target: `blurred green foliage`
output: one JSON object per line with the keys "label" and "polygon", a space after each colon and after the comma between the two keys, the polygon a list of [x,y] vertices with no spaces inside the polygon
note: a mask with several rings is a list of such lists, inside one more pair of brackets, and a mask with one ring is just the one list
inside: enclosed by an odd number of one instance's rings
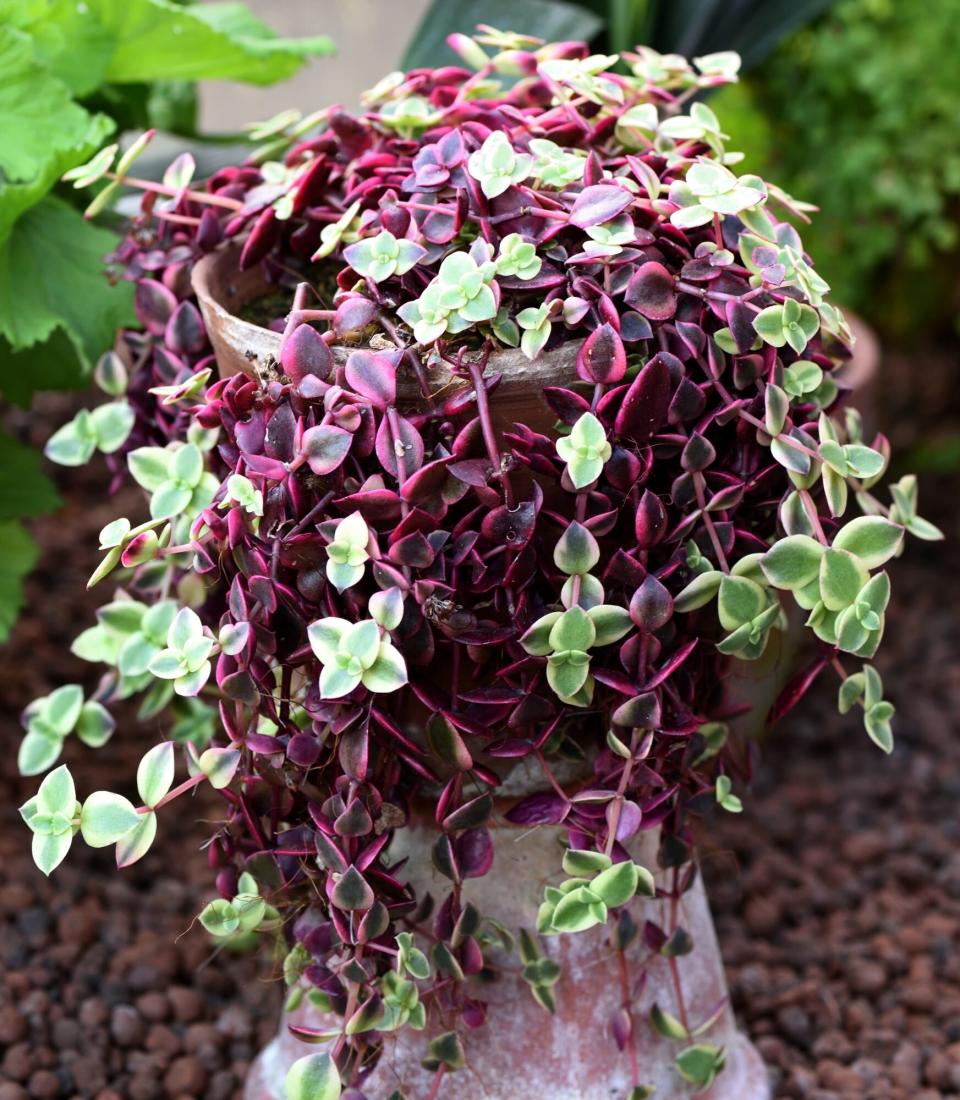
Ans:
{"label": "blurred green foliage", "polygon": [[712,102],[735,148],[745,150],[750,169],[777,181],[792,194],[821,206],[803,240],[840,301],[859,311],[888,336],[905,338],[956,324],[960,301],[956,261],[960,248],[960,7],[956,0],[840,0],[829,13],[788,40],[742,84],[722,91]]}
{"label": "blurred green foliage", "polygon": [[[97,357],[112,344],[116,328],[134,320],[131,283],[110,286],[103,272],[103,257],[116,245],[113,233],[85,221],[78,207],[85,199],[59,180],[65,171],[86,161],[106,140],[127,130],[154,127],[193,137],[196,132],[195,80],[220,79],[267,85],[293,75],[307,57],[333,51],[327,38],[281,39],[237,1],[197,4],[179,0],[0,0],[0,398],[27,407],[36,390],[76,388],[84,384]],[[20,602],[22,577],[31,567],[37,552],[19,520],[52,509],[58,503],[53,487],[40,469],[39,455],[0,432],[0,641],[6,636]]]}

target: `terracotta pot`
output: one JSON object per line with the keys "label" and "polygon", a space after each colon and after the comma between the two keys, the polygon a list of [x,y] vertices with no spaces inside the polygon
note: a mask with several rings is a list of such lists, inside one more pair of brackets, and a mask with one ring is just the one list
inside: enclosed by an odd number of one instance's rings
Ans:
{"label": "terracotta pot", "polygon": [[[236,266],[240,249],[231,247],[206,255],[193,267],[192,282],[222,378],[241,372],[265,379],[277,371],[282,335],[241,318],[238,314],[245,306],[269,290],[258,267],[241,273]],[[500,352],[487,370],[503,375],[490,404],[494,423],[500,429],[519,421],[536,430],[547,430],[556,420],[541,398],[544,386],[562,385],[576,378],[576,355],[582,341],[573,341],[531,362],[518,349]],[[398,405],[411,410],[425,401],[418,382],[411,371],[402,364],[398,373]],[[430,372],[431,390],[449,395],[459,389],[470,389],[470,384],[439,366]],[[354,348],[331,346],[335,361],[344,362]]]}
{"label": "terracotta pot", "polygon": [[[499,978],[478,991],[491,1007],[486,1024],[464,1035],[466,1068],[443,1079],[439,1100],[512,1100],[543,1097],[552,1100],[625,1100],[634,1083],[629,1052],[619,1052],[611,1036],[610,1021],[623,1003],[621,972],[608,927],[577,934],[544,938],[545,953],[562,965],[563,975],[555,988],[556,1014],[550,1015],[536,1003],[520,975],[516,955],[493,960],[504,965]],[[667,960],[658,957],[646,965],[646,981],[637,983],[649,952],[639,937],[625,953],[630,983],[640,991],[628,999],[635,1023],[633,1041],[641,1083],[655,1086],[655,1097],[667,1100],[698,1096],[706,1100],[769,1100],[768,1077],[757,1051],[738,1030],[728,1001],[722,963],[706,896],[699,878],[678,905],[677,919],[696,944],[693,952],[676,960],[682,996],[692,1023],[722,1009],[714,1025],[701,1040],[723,1046],[727,1064],[709,1090],[700,1093],[683,1082],[673,1065],[682,1044],[658,1036],[647,1022],[653,1004],[677,1016],[677,995]],[[503,824],[494,827],[494,872],[466,882],[463,894],[483,912],[513,930],[533,927],[544,884],[558,879],[561,828],[553,826],[522,829]],[[372,1100],[385,1100],[396,1088],[414,1100],[428,1094],[433,1075],[419,1066],[430,1036],[407,1029],[386,1038],[385,1052],[361,1091]],[[306,1005],[282,1023],[277,1037],[254,1062],[247,1081],[245,1100],[282,1100],[284,1076],[293,1060],[323,1048],[305,1045],[286,1030],[286,1021],[321,1029],[338,1026],[337,1019]],[[419,892],[443,893],[446,883],[433,868],[430,851],[437,834],[432,828],[421,826],[403,830],[394,841],[391,856],[409,856],[409,880]],[[647,919],[670,928],[669,902],[636,899],[629,910],[641,929]],[[655,868],[658,833],[653,829],[640,838],[631,854],[643,865]]]}
{"label": "terracotta pot", "polygon": [[[480,992],[492,1007],[486,1025],[465,1035],[467,1068],[443,1081],[440,1100],[495,1100],[547,1096],[555,1100],[620,1100],[634,1084],[629,1053],[619,1053],[610,1035],[610,1019],[623,1003],[619,965],[606,927],[579,934],[547,939],[547,952],[564,967],[556,990],[557,1012],[551,1017],[535,1002],[519,974],[516,958],[504,958],[501,978]],[[769,1094],[766,1072],[756,1050],[737,1030],[729,1005],[721,958],[704,890],[698,878],[672,917],[665,902],[635,900],[630,910],[641,929],[647,919],[667,928],[677,920],[694,938],[695,951],[677,960],[678,977],[690,1019],[700,1021],[720,1009],[718,1019],[704,1040],[724,1046],[728,1065],[705,1096],[712,1100],[766,1100]],[[195,267],[193,281],[222,376],[242,372],[265,379],[276,372],[282,336],[238,317],[240,309],[267,290],[259,271],[237,272],[235,248],[205,256]],[[561,828],[516,829],[502,822],[494,828],[495,872],[467,883],[464,894],[482,911],[513,930],[533,927],[544,884],[559,878]],[[518,352],[502,352],[490,366],[503,377],[491,403],[494,419],[505,425],[517,420],[546,431],[555,419],[541,398],[543,386],[564,384],[575,377],[577,342],[548,353],[532,364]],[[646,977],[629,1003],[635,1022],[633,1042],[639,1068],[639,1083],[654,1085],[658,1099],[693,1096],[673,1067],[679,1044],[658,1036],[647,1023],[653,1004],[678,1014],[676,987],[667,961],[659,957],[646,965]],[[287,1031],[289,1021],[320,1029],[337,1025],[307,1004],[281,1023],[279,1034],[253,1065],[246,1088],[246,1100],[281,1100],[288,1065],[311,1050]],[[363,1091],[373,1100],[382,1100],[398,1088],[412,1098],[428,1093],[432,1075],[420,1067],[428,1037],[408,1030],[387,1038],[385,1052]],[[418,893],[444,891],[430,854],[437,832],[422,824],[402,831],[393,842],[392,857],[409,856],[409,879]],[[772,674],[789,662],[779,650],[763,670],[740,665],[731,688],[736,699],[752,703],[761,717],[777,689]],[[538,777],[521,767],[507,778],[500,794],[515,797],[534,789]],[[643,866],[655,867],[659,831],[643,834],[633,855]],[[413,374],[400,378],[400,404],[415,408],[424,398]],[[639,938],[626,953],[632,982],[636,984],[648,952]],[[439,369],[430,374],[436,390],[469,385]],[[342,362],[352,349],[333,347],[334,358]]]}

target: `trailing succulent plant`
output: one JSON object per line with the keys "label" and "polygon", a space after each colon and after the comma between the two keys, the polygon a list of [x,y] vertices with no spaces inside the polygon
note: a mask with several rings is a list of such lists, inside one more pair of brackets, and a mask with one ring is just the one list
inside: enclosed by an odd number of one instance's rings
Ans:
{"label": "trailing succulent plant", "polygon": [[[675,917],[640,931],[629,916],[636,894],[675,900],[694,881],[692,821],[713,802],[736,813],[751,754],[728,724],[742,708],[724,690],[732,660],[760,659],[796,606],[806,612],[815,654],[773,707],[782,716],[827,667],[840,677],[840,709],[862,707],[868,735],[889,752],[891,707],[873,665],[891,589],[885,567],[905,536],[941,537],[917,512],[915,479],[895,483],[889,507],[873,494],[889,463],[885,438],[866,439],[835,372],[849,355],[850,335],[789,218],[805,222],[807,207],[755,176],[738,174],[717,118],[696,94],[737,77],[735,54],[684,60],[642,49],[618,58],[488,30],[452,41],[470,67],[394,73],[368,94],[360,118],[338,109],[264,123],[254,157],[195,186],[188,156],[144,192],[141,210],[112,260],[115,276],[134,281],[140,322],[97,371],[111,402],[61,429],[47,448],[54,461],[84,462],[98,446],[148,494],[147,518],[117,519],[100,536],[104,557],[91,582],[118,586],[74,651],[109,668],[91,699],[71,685],[28,707],[20,767],[28,775],[51,768],[71,731],[94,746],[111,736],[110,703],[140,695],[142,715],[177,707],[171,738],[147,752],[137,778],[140,805],[106,791],[79,802],[68,770],[57,767],[22,811],[47,874],[64,858],[76,831],[92,844],[116,843],[121,866],[148,850],[162,806],[206,780],[223,794],[224,814],[207,847],[220,896],[200,916],[214,936],[279,936],[292,1006],[304,998],[343,1017],[340,1026],[303,1037],[330,1041],[330,1051],[300,1065],[290,1094],[332,1097],[362,1086],[388,1031],[452,1019],[452,1029],[425,1043],[425,1064],[440,1076],[463,1064],[462,1034],[487,1017],[478,975],[515,942],[533,995],[550,1010],[558,969],[541,939],[612,922],[618,951],[643,934],[651,951],[672,958],[693,946]],[[290,300],[278,363],[220,380],[188,277],[198,258],[235,240],[241,269],[257,266]],[[503,930],[463,899],[464,880],[493,873],[492,821],[564,827],[567,844],[532,930]],[[531,361],[562,345],[576,348],[576,377],[542,390],[546,425],[497,426],[498,351],[514,348]],[[436,821],[435,866],[450,884],[442,897],[415,896],[390,848],[416,808]],[[693,1086],[710,1083],[724,1056],[682,1005],[654,1010],[652,1026],[681,1043],[677,1069]],[[544,787],[503,811],[496,789],[519,760],[542,772]],[[658,882],[628,854],[638,832],[662,826]],[[610,1031],[622,1050],[636,1033],[628,999]],[[174,788],[174,742],[184,743],[189,777]],[[82,175],[86,184],[112,169],[112,150]]]}

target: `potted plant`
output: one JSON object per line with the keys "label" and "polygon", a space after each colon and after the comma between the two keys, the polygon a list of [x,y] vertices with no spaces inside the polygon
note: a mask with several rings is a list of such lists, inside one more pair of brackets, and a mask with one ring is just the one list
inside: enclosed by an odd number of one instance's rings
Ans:
{"label": "potted plant", "polygon": [[[188,157],[144,190],[141,212],[111,261],[117,276],[135,281],[139,322],[100,363],[97,379],[114,400],[64,426],[47,448],[55,461],[82,462],[99,446],[149,494],[149,519],[121,518],[102,531],[103,561],[90,582],[120,586],[74,651],[110,666],[93,697],[71,684],[28,707],[20,768],[35,775],[52,767],[69,732],[100,745],[113,728],[106,704],[141,693],[146,715],[174,703],[188,774],[176,787],[174,739],[149,749],[137,774],[137,800],[97,791],[81,802],[62,764],[22,809],[44,872],[62,861],[76,832],[93,845],[115,843],[121,867],[144,854],[165,805],[207,781],[223,793],[224,812],[207,847],[219,895],[199,916],[214,937],[262,936],[282,950],[289,1024],[253,1070],[248,1095],[320,1098],[768,1096],[762,1064],[736,1029],[694,854],[697,820],[713,805],[737,813],[752,751],[735,719],[759,709],[754,696],[729,690],[746,664],[790,655],[788,606],[805,611],[813,648],[773,708],[784,714],[824,669],[839,675],[841,710],[862,706],[868,735],[889,752],[891,710],[873,666],[890,590],[885,566],[905,536],[940,537],[916,512],[916,482],[902,478],[888,508],[871,492],[889,462],[884,438],[867,441],[833,374],[850,355],[848,333],[788,216],[805,219],[805,206],[754,175],[735,175],[718,120],[694,95],[737,76],[734,54],[684,60],[642,49],[618,58],[488,30],[452,41],[470,67],[393,73],[368,95],[361,118],[337,110],[265,123],[252,160],[194,186]],[[111,169],[111,153],[89,168],[88,181]]]}

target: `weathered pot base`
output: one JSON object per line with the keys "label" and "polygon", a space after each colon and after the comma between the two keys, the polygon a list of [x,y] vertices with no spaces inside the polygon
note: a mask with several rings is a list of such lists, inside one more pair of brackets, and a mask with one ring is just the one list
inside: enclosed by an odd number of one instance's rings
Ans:
{"label": "weathered pot base", "polygon": [[[598,1090],[591,1086],[567,1082],[542,1081],[535,1091],[524,1091],[531,1087],[522,1083],[505,1091],[487,1091],[481,1077],[472,1073],[469,1066],[456,1075],[448,1077],[441,1088],[438,1100],[465,1100],[471,1096],[488,1100],[514,1100],[518,1097],[533,1100],[626,1100],[631,1086],[629,1077],[625,1072],[608,1081]],[[698,1094],[698,1100],[770,1100],[771,1094],[767,1071],[757,1050],[745,1036],[736,1032],[726,1046],[726,1066],[708,1092]],[[291,1060],[282,1038],[278,1037],[264,1050],[251,1067],[244,1095],[246,1100],[285,1100],[283,1081]],[[691,1094],[676,1078],[654,1093],[653,1100],[676,1100]],[[390,1073],[391,1085],[382,1094],[383,1098],[402,1083],[399,1074]],[[296,1057],[311,1053],[316,1049],[297,1043]],[[366,1091],[371,1100],[381,1100],[381,1094]],[[419,1100],[418,1094],[410,1094],[412,1100]],[[551,1024],[545,1017],[544,1028]]]}
{"label": "weathered pot base", "polygon": [[[629,1053],[619,1052],[611,1035],[610,1022],[623,1003],[621,973],[607,927],[573,935],[543,938],[544,952],[562,964],[562,976],[555,987],[556,1013],[549,1016],[533,999],[520,974],[516,957],[503,957],[500,977],[493,983],[473,984],[472,991],[491,1005],[486,1025],[463,1034],[467,1066],[443,1079],[438,1100],[547,1100],[627,1100],[633,1081]],[[648,951],[639,936],[626,951],[634,1026],[633,1042],[641,1084],[655,1086],[654,1100],[770,1100],[766,1071],[756,1049],[739,1033],[728,1001],[722,963],[705,892],[699,877],[678,905],[678,921],[694,941],[694,951],[675,960],[683,999],[693,1027],[717,1012],[715,1024],[698,1040],[725,1048],[727,1064],[709,1090],[699,1093],[680,1079],[673,1062],[684,1044],[658,1036],[648,1023],[652,1005],[678,1016],[676,988],[667,960],[659,956],[647,962]],[[559,867],[559,829],[543,826],[533,830],[494,828],[495,864],[491,875],[465,882],[464,894],[484,912],[513,930],[532,926],[543,883],[557,880]],[[385,1100],[398,1088],[411,1100],[422,1100],[430,1091],[433,1075],[420,1067],[428,1036],[408,1030],[388,1037],[381,1059],[361,1088],[368,1100]],[[320,1029],[338,1026],[336,1020],[306,1005],[282,1023],[280,1033],[253,1064],[246,1087],[246,1100],[284,1100],[284,1078],[292,1061],[323,1048],[306,1045],[286,1031],[288,1021]],[[429,859],[433,830],[414,826],[398,833],[391,856],[409,855],[409,876],[417,891],[440,896],[444,888]],[[669,902],[634,899],[630,913],[641,929],[647,920],[667,926]],[[654,868],[657,842],[655,829],[640,836],[632,854],[639,863]]]}

